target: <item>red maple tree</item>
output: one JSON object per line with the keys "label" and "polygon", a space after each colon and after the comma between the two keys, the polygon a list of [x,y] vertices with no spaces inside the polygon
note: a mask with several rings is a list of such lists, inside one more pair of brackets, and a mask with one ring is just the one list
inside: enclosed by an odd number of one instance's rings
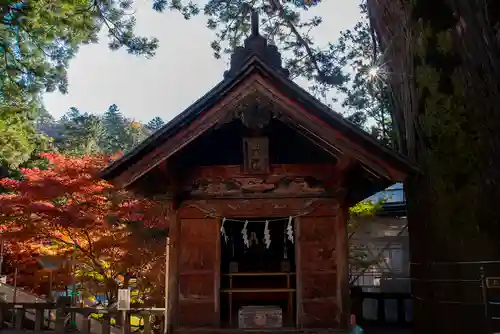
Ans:
{"label": "red maple tree", "polygon": [[0,196],[0,223],[3,229],[9,255],[15,259],[13,265],[19,268],[20,273],[18,282],[33,287],[46,286],[41,282],[47,280],[47,274],[36,274],[42,258],[50,257],[56,259],[57,267],[52,278],[55,287],[81,283],[87,295],[105,294],[111,303],[115,301],[119,284],[127,285],[130,278],[134,277],[139,279],[138,285],[148,286],[147,291],[154,293],[161,271],[164,265],[165,236],[161,233],[152,235],[151,231],[163,232],[168,226],[166,219],[168,205],[137,196],[130,192],[116,189],[109,183],[98,178],[99,173],[110,161],[109,157],[100,156],[73,157],[56,154],[43,154],[50,164],[48,169],[22,169],[22,180],[0,179],[0,186],[4,191]]}

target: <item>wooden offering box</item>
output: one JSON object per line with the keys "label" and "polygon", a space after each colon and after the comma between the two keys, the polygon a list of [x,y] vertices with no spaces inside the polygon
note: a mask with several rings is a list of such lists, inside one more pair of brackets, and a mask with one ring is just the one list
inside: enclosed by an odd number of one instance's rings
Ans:
{"label": "wooden offering box", "polygon": [[246,307],[241,307],[238,313],[238,328],[248,329],[267,328],[278,328],[282,327],[282,309],[277,306],[244,306]]}

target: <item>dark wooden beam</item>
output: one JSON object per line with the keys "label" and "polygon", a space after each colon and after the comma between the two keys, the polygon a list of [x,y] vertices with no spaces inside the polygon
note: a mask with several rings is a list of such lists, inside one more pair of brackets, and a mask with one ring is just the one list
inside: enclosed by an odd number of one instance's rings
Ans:
{"label": "dark wooden beam", "polygon": [[355,163],[355,159],[353,157],[343,154],[345,155],[342,155],[338,158],[336,166],[339,171],[343,171],[347,170],[352,167]]}

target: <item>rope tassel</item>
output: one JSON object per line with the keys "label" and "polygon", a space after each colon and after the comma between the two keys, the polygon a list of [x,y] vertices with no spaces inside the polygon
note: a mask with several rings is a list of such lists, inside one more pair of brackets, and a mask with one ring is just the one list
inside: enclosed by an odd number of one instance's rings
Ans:
{"label": "rope tassel", "polygon": [[226,243],[228,242],[228,237],[226,233],[224,225],[226,220],[226,218],[223,218],[222,221],[220,229],[220,232]]}
{"label": "rope tassel", "polygon": [[293,217],[290,216],[288,222],[286,229],[286,233],[288,237],[288,240],[292,243],[294,243],[293,229],[292,225],[292,221]]}
{"label": "rope tassel", "polygon": [[249,248],[250,245],[248,237],[247,224],[248,226],[248,220],[246,220],[243,228],[241,232],[242,234],[243,241],[246,247]]}
{"label": "rope tassel", "polygon": [[271,243],[270,233],[269,228],[269,221],[266,220],[265,222],[264,235],[264,241],[266,245],[266,248],[270,248],[269,247]]}

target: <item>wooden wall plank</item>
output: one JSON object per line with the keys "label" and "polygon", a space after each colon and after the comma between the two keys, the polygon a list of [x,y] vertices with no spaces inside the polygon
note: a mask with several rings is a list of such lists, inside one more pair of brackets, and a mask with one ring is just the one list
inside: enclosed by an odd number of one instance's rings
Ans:
{"label": "wooden wall plank", "polygon": [[218,291],[215,283],[218,279],[217,270],[220,266],[218,250],[219,233],[217,220],[213,219],[189,219],[181,218],[180,229],[181,242],[179,246],[179,300],[178,327],[217,327],[219,323],[219,315],[216,302]]}
{"label": "wooden wall plank", "polygon": [[342,315],[344,311],[342,306],[339,302],[342,298],[338,290],[338,278],[339,262],[337,248],[338,226],[337,220],[341,218],[336,215],[328,217],[317,217],[309,216],[301,217],[298,227],[298,235],[297,246],[300,258],[297,270],[299,274],[300,298],[300,326],[306,328],[337,328],[342,326]]}

